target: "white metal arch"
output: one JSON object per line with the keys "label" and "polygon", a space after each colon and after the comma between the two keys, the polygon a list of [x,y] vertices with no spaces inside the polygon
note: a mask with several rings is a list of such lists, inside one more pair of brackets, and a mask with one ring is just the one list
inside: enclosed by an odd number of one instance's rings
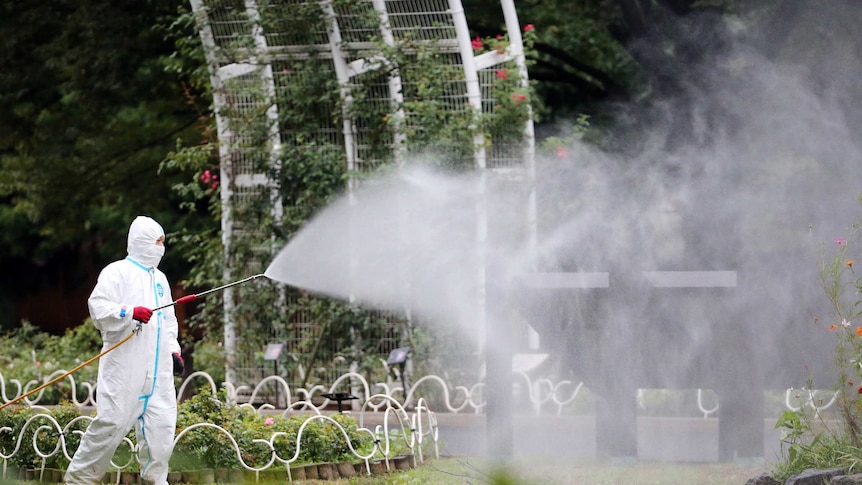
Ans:
{"label": "white metal arch", "polygon": [[[316,33],[315,49],[324,49],[320,57],[331,57],[334,75],[341,86],[344,105],[350,105],[350,83],[354,77],[386,61],[381,54],[368,54],[372,32],[357,31],[350,18],[338,11],[330,0],[283,0],[258,4],[257,0],[236,0],[229,5],[233,11],[225,13],[224,1],[216,5],[216,0],[190,0],[205,51],[213,88],[221,164],[222,238],[227,257],[234,239],[248,230],[235,218],[233,208],[238,198],[269,190],[274,219],[281,219],[282,203],[278,191],[277,169],[281,144],[278,121],[278,90],[272,63],[308,46],[290,45],[290,33],[268,31],[261,19],[264,15],[286,15],[298,5],[319,5],[325,14],[327,31]],[[492,108],[493,100],[481,84],[482,72],[486,75],[502,64],[514,62],[524,87],[528,82],[522,35],[513,0],[501,0],[509,43],[507,51],[474,55],[466,16],[460,0],[358,0],[359,6],[377,14],[379,21],[377,33],[388,45],[396,45],[409,33],[421,30],[424,41],[433,42],[450,54],[450,62],[460,65],[463,73],[462,88],[468,109],[481,112]],[[474,141],[474,163],[482,174],[479,190],[484,194],[486,178],[500,174],[523,183],[528,192],[523,208],[531,245],[535,242],[534,143],[532,119],[527,119],[520,155],[505,157],[520,159],[521,163],[515,166],[494,159],[500,154],[486,151],[483,135],[477,135]],[[266,173],[247,171],[240,139],[242,118],[229,118],[227,107],[238,106],[264,113],[270,124],[268,151],[273,170]],[[232,288],[224,292],[224,343],[227,356],[227,381],[236,385],[237,349],[237,328],[233,317],[235,302]],[[357,169],[362,161],[362,134],[345,110],[341,128],[341,145],[349,172]],[[401,73],[393,71],[388,84],[388,102],[398,107],[403,102]],[[480,220],[477,230],[477,247],[481,254],[487,233],[484,206],[479,208]],[[406,134],[398,133],[393,144],[394,159],[399,163]],[[236,43],[253,46],[239,51],[246,54],[239,60],[225,54]],[[240,276],[239,269],[225,264],[224,279],[229,282]],[[264,96],[252,99],[242,89],[250,86],[263,91]],[[484,271],[476,275],[480,286],[484,288]],[[333,127],[321,127],[321,133],[330,133]],[[351,178],[349,189],[356,183]],[[321,141],[330,135],[321,134]],[[395,116],[405,115],[396,111]]]}

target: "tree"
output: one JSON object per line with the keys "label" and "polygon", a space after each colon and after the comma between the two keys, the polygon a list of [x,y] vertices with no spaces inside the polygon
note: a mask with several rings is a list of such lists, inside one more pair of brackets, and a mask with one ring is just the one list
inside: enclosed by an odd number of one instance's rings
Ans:
{"label": "tree", "polygon": [[[211,227],[214,223],[208,218],[184,217],[172,186],[185,176],[177,172],[159,172],[160,164],[180,136],[192,141],[198,139],[198,110],[185,93],[182,76],[164,70],[164,59],[173,53],[173,44],[159,24],[176,16],[176,2],[158,0],[128,4],[114,2],[51,0],[44,2],[13,1],[4,3],[0,26],[4,68],[0,76],[0,230],[6,243],[0,251],[0,265],[17,270],[12,274],[5,270],[0,285],[4,298],[14,301],[47,285],[63,292],[92,287],[96,269],[106,262],[123,255],[128,222],[141,212],[158,218],[169,232],[180,226]],[[4,311],[2,326],[16,323],[14,313]],[[81,317],[87,309],[77,306],[65,314]],[[60,328],[79,323],[74,318],[51,325]],[[165,261],[173,265],[179,257]]]}

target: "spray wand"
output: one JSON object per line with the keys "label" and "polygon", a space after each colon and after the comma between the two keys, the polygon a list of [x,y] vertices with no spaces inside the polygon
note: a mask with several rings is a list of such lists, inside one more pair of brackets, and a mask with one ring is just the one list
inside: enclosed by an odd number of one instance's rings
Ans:
{"label": "spray wand", "polygon": [[[125,343],[140,331],[141,327],[139,322],[135,329],[125,338],[99,354],[80,364],[71,370],[28,392],[9,401],[4,404],[0,405],[1,410],[12,404],[28,397],[57,382],[71,375],[107,354]],[[235,286],[266,275],[264,274],[259,274],[212,289],[196,294],[192,294],[181,297],[169,304],[158,307],[152,310],[155,312],[179,304],[184,304],[214,292],[223,290],[229,287]]]}
{"label": "spray wand", "polygon": [[230,287],[244,283],[266,275],[263,274],[258,274],[253,276],[218,287],[196,294],[186,295],[177,299],[176,301],[153,309],[154,312],[179,304],[184,304],[214,292],[220,291]]}

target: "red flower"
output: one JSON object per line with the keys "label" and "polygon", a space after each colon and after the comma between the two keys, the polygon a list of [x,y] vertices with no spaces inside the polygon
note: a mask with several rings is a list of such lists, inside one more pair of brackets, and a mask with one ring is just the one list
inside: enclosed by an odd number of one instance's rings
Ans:
{"label": "red flower", "polygon": [[498,40],[502,39],[502,35],[501,34],[497,34],[495,38]]}
{"label": "red flower", "polygon": [[858,395],[859,394],[862,394],[862,386],[860,386],[857,390]]}
{"label": "red flower", "polygon": [[528,24],[523,27],[524,32],[529,32],[534,30],[535,28],[536,27],[532,24]]}
{"label": "red flower", "polygon": [[496,70],[496,75],[499,79],[503,79],[504,80],[508,78],[507,69],[501,69],[497,71]]}
{"label": "red flower", "polygon": [[527,99],[526,95],[518,93],[514,93],[510,96],[513,101],[514,99],[516,106],[521,101],[523,101]]}
{"label": "red flower", "polygon": [[482,48],[483,44],[480,38],[477,35],[471,42],[472,48],[475,50],[479,50]]}
{"label": "red flower", "polygon": [[557,157],[562,158],[564,158],[568,156],[568,151],[562,146],[558,146],[556,150]]}
{"label": "red flower", "polygon": [[218,178],[219,178],[217,173],[213,173],[209,170],[205,170],[199,177],[202,183],[209,186],[211,189],[215,189],[219,186]]}

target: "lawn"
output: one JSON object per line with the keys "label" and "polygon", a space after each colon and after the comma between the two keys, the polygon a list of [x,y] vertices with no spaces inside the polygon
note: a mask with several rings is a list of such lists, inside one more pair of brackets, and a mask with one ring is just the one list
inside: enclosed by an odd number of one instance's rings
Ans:
{"label": "lawn", "polygon": [[743,464],[732,463],[678,464],[641,461],[622,465],[596,461],[576,460],[567,462],[542,460],[526,462],[519,460],[508,463],[494,463],[478,458],[457,457],[429,460],[415,469],[407,471],[397,471],[382,475],[332,481],[310,480],[298,482],[304,484],[354,485],[403,484],[489,484],[506,485],[525,484],[548,485],[606,484],[613,485],[677,485],[685,483],[695,483],[701,485],[744,485],[747,480],[771,469],[768,464],[747,463]]}
{"label": "lawn", "polygon": [[[725,463],[681,464],[641,461],[625,464],[617,464],[592,460],[550,461],[544,459],[528,461],[521,459],[505,462],[492,462],[484,458],[466,457],[450,457],[426,461],[413,470],[397,470],[384,474],[335,480],[297,480],[293,483],[304,485],[455,485],[461,484],[516,485],[602,485],[676,485],[688,483],[703,485],[743,485],[751,478],[770,471],[769,464],[747,463]],[[39,485],[39,482],[27,482],[5,481],[0,478],[0,485]],[[255,485],[282,485],[286,480],[262,480]],[[249,480],[248,485],[256,483]]]}

